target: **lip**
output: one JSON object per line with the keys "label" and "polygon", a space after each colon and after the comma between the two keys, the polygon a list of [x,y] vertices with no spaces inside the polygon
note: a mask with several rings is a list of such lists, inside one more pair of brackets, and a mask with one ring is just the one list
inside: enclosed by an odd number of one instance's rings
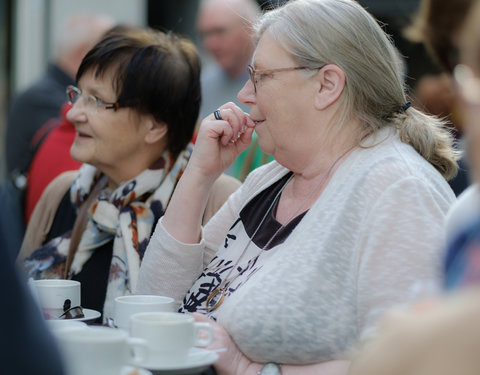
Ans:
{"label": "lip", "polygon": [[92,138],[92,136],[86,133],[79,131],[76,132],[76,137],[79,138]]}
{"label": "lip", "polygon": [[264,122],[266,120],[256,120],[252,119],[255,124],[255,126],[256,126]]}

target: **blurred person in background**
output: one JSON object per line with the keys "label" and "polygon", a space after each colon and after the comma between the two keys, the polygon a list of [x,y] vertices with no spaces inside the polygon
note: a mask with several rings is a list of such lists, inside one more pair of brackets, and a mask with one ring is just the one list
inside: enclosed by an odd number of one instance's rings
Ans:
{"label": "blurred person in background", "polygon": [[[233,102],[245,111],[249,108],[238,100],[236,96],[248,78],[247,66],[250,62],[254,48],[253,31],[253,26],[261,12],[256,0],[201,0],[197,18],[197,29],[203,46],[211,59],[206,60],[202,72],[202,102],[200,114],[202,119],[228,101]],[[226,172],[238,178],[243,181],[247,174],[256,167],[272,160],[272,157],[267,156],[258,146],[255,134],[254,143],[242,154],[238,158]]]}
{"label": "blurred person in background", "polygon": [[[140,270],[137,292],[173,296],[180,312],[195,313],[197,320],[210,320],[215,327],[215,342],[210,348],[227,348],[214,367],[219,374],[346,374],[348,354],[353,345],[374,330],[378,318],[392,307],[409,303],[416,297],[413,288],[418,281],[438,282],[440,253],[443,243],[443,220],[455,197],[446,180],[456,174],[457,164],[451,136],[441,120],[411,107],[407,99],[403,77],[395,48],[376,20],[354,0],[297,0],[264,14],[258,26],[258,41],[249,70],[250,77],[237,97],[251,109],[249,115],[230,101],[202,121],[192,157],[150,241]],[[206,226],[202,226],[202,212],[213,182],[251,142],[254,129],[264,151],[274,156],[275,160],[254,170]]]}
{"label": "blurred person in background", "polygon": [[51,121],[56,121],[55,128],[47,134],[35,153],[31,161],[27,176],[27,184],[25,188],[24,213],[25,225],[27,226],[34,209],[44,190],[53,179],[65,171],[76,170],[80,168],[82,163],[74,159],[70,154],[70,149],[73,143],[76,133],[74,124],[67,120],[66,114],[72,105],[65,103],[61,109],[60,118]]}
{"label": "blurred person in background", "polygon": [[[83,58],[104,33],[114,25],[113,19],[104,15],[86,14],[77,14],[66,19],[55,38],[54,44],[53,61],[49,63],[44,76],[13,99],[8,114],[5,144],[6,150],[7,172],[10,177],[16,177],[20,174],[25,173],[28,169],[31,159],[42,139],[51,128],[48,121],[52,121],[55,127],[55,119],[59,117],[61,108],[65,101],[65,90],[68,85],[72,85],[79,66]],[[37,133],[42,127],[44,132]]]}
{"label": "blurred person in background", "polygon": [[[72,157],[84,163],[78,172],[66,172],[55,179],[44,192],[31,217],[22,247],[19,260],[30,277],[37,279],[70,278],[81,282],[82,306],[102,312],[104,322],[112,316],[114,297],[131,293],[135,289],[140,263],[156,223],[169,203],[173,191],[190,157],[193,147],[190,143],[197,120],[201,100],[200,81],[200,57],[193,43],[172,33],[122,26],[113,29],[89,51],[82,61],[76,77],[78,87],[69,86],[67,93],[72,108],[67,112],[67,119],[75,125],[76,134],[71,150]],[[210,200],[203,217],[205,221],[241,183],[231,177],[224,176],[217,181],[211,192]]]}
{"label": "blurred person in background", "polygon": [[202,85],[202,101],[200,113],[201,118],[205,117],[227,101],[233,101],[246,111],[246,106],[238,102],[237,95],[248,78],[247,66],[250,62],[254,48],[253,33],[253,25],[260,14],[260,9],[255,0],[201,0],[197,16],[197,29],[203,47],[211,59],[205,60],[202,69],[201,81]]}
{"label": "blurred person in background", "polygon": [[[28,173],[32,159],[45,138],[60,124],[61,108],[65,103],[65,90],[67,86],[73,84],[75,75],[82,59],[87,52],[114,23],[110,17],[93,14],[75,14],[65,21],[55,41],[54,59],[48,66],[44,76],[12,100],[8,115],[5,142],[7,173],[6,180],[0,188],[0,203],[3,209],[0,215],[0,226],[10,234],[5,240],[5,247],[13,256],[17,255],[24,235],[26,221],[25,213],[31,212],[26,208],[26,197],[25,190],[28,183]],[[64,170],[76,167],[70,158],[63,163]],[[58,165],[47,172],[51,175],[53,169],[59,170]],[[28,207],[33,205],[31,198]],[[59,153],[58,157],[62,157],[63,153]],[[38,186],[32,190],[38,191]]]}
{"label": "blurred person in background", "polygon": [[[411,39],[423,42],[433,57],[446,72],[439,77],[426,78],[435,82],[429,89],[424,86],[429,93],[428,98],[422,95],[422,88],[416,93],[420,96],[420,101],[427,102],[431,99],[436,103],[449,103],[443,107],[441,115],[449,116],[454,125],[459,129],[462,134],[466,132],[467,111],[465,106],[461,104],[462,97],[459,93],[454,81],[453,73],[460,60],[460,42],[463,25],[476,0],[460,0],[456,1],[442,0],[423,0],[420,4],[419,12],[407,32]],[[446,261],[446,284],[451,285],[462,282],[453,280],[451,272],[455,267],[453,267],[455,254],[464,240],[461,234],[467,230],[477,218],[480,211],[480,197],[477,183],[470,186],[472,181],[478,181],[478,176],[473,175],[475,168],[468,165],[475,160],[468,153],[475,153],[478,146],[473,145],[469,147],[469,136],[457,137],[457,147],[464,152],[459,164],[459,171],[456,177],[449,182],[452,188],[458,196],[458,200],[447,215],[446,222],[446,244],[449,248]],[[460,69],[460,76],[465,76],[465,69]],[[463,48],[465,54],[470,48]],[[464,265],[470,263],[462,261]]]}
{"label": "blurred person in background", "polygon": [[[444,0],[421,0],[419,9],[412,22],[405,30],[406,37],[411,41],[423,43],[434,60],[445,73],[437,75],[426,75],[419,80],[412,95],[413,105],[429,113],[449,120],[448,126],[455,135],[457,142],[457,148],[461,150],[465,148],[462,137],[463,131],[463,113],[459,108],[452,76],[454,67],[458,64],[459,55],[458,48],[459,33],[462,25],[474,0],[458,0],[454,1]],[[448,181],[458,197],[471,183],[466,158],[459,159],[459,170],[456,177]]]}

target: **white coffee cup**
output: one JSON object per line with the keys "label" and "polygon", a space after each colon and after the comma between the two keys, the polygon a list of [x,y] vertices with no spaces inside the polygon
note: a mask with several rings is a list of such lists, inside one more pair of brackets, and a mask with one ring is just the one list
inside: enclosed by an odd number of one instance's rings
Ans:
{"label": "white coffee cup", "polygon": [[190,349],[195,346],[208,346],[213,340],[214,333],[212,325],[206,322],[195,322],[194,318],[190,315],[180,313],[168,312],[135,313],[131,318],[131,326],[130,330],[131,336],[143,339],[146,341],[148,349],[148,360],[142,365],[147,368],[150,366],[181,364],[186,362]]}
{"label": "white coffee cup", "polygon": [[36,293],[38,297],[40,305],[47,319],[55,319],[64,313],[64,306],[67,300],[70,300],[70,307],[80,306],[81,302],[81,293],[80,282],[74,280],[56,279],[45,279],[43,280],[34,280],[33,283],[36,289]]}
{"label": "white coffee cup", "polygon": [[115,297],[114,310],[114,323],[117,327],[128,331],[130,326],[130,319],[133,314],[143,312],[174,312],[174,299],[169,297],[154,295],[130,295],[126,296]]}
{"label": "white coffee cup", "polygon": [[63,331],[69,331],[82,330],[88,327],[86,323],[79,321],[68,320],[58,319],[54,319],[50,320],[47,320],[47,326],[49,329],[55,336],[63,334]]}
{"label": "white coffee cup", "polygon": [[141,339],[128,337],[128,333],[124,331],[101,326],[89,326],[84,329],[58,331],[56,335],[65,363],[68,375],[90,375],[94,374],[111,375],[119,375],[123,367],[130,364],[136,365],[140,365],[147,359],[148,353],[146,346],[145,341]]}

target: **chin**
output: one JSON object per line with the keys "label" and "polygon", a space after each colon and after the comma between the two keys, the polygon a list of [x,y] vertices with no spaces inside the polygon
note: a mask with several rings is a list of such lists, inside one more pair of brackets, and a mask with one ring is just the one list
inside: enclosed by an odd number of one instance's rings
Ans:
{"label": "chin", "polygon": [[81,163],[87,163],[89,162],[89,158],[83,153],[76,149],[73,145],[70,151],[70,154],[73,159]]}

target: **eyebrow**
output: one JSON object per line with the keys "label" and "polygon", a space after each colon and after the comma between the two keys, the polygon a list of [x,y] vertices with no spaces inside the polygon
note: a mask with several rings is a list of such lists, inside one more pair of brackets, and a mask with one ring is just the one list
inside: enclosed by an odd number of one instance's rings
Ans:
{"label": "eyebrow", "polygon": [[[95,87],[95,86],[88,90],[87,91],[89,95],[92,95],[100,98],[103,100],[109,101],[105,98],[107,95],[101,92],[99,87]],[[82,92],[83,93],[84,91],[79,85],[78,87]]]}

